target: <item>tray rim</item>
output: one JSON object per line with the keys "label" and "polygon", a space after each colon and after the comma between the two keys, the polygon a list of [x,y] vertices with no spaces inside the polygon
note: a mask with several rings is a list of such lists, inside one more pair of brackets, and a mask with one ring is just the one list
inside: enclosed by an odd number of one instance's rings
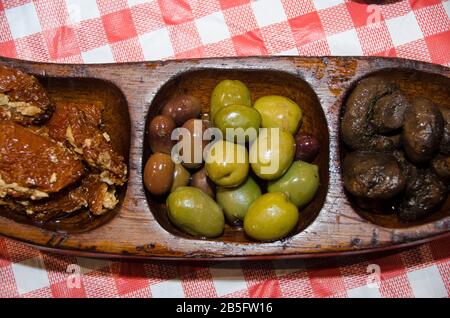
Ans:
{"label": "tray rim", "polygon": [[88,258],[105,259],[122,261],[126,260],[149,261],[200,262],[205,262],[244,261],[260,261],[283,260],[312,259],[321,258],[352,257],[362,255],[369,255],[416,247],[422,245],[438,240],[450,237],[450,231],[413,241],[387,246],[372,248],[366,248],[349,251],[321,252],[313,253],[281,254],[277,254],[240,256],[208,257],[196,257],[148,256],[128,255],[98,252],[91,252],[68,248],[54,248],[36,244],[25,240],[10,237],[0,234],[0,236],[8,239],[17,241],[45,253],[52,253],[60,255],[78,256]]}

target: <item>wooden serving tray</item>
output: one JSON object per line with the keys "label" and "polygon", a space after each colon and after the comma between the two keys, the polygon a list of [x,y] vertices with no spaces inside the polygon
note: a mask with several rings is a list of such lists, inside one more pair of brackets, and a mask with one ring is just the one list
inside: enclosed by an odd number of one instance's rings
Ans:
{"label": "wooden serving tray", "polygon": [[[103,102],[105,106],[105,125],[115,146],[129,161],[129,182],[121,192],[121,202],[114,212],[93,220],[87,213],[50,223],[41,228],[5,210],[0,213],[0,234],[52,251],[88,256],[107,257],[179,259],[251,259],[307,257],[368,252],[415,244],[450,234],[450,198],[440,210],[422,221],[406,225],[398,222],[394,215],[377,215],[358,210],[347,196],[343,188],[340,163],[342,150],[339,135],[339,124],[342,104],[354,84],[362,77],[375,73],[397,81],[410,96],[421,95],[450,108],[450,68],[411,60],[374,57],[252,57],[169,61],[95,65],[65,65],[36,63],[0,58],[0,62],[37,76],[53,98]],[[143,167],[149,155],[149,149],[145,134],[147,120],[158,113],[163,103],[180,88],[198,97],[207,108],[209,104],[209,98],[213,88],[219,81],[226,78],[242,80],[250,88],[253,100],[266,94],[280,94],[295,100],[304,111],[306,117],[302,129],[315,134],[321,143],[321,151],[316,161],[320,168],[321,187],[313,202],[300,211],[302,220],[292,237],[271,243],[251,242],[239,228],[226,227],[224,235],[214,240],[203,240],[183,235],[168,221],[163,201],[146,193],[143,184]]]}

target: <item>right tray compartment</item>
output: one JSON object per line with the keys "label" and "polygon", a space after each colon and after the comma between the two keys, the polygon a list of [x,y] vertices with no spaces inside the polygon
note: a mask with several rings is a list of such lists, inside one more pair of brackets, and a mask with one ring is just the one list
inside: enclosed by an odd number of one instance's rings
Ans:
{"label": "right tray compartment", "polygon": [[[450,79],[442,75],[410,69],[394,68],[387,68],[367,74],[362,78],[375,76],[380,77],[389,81],[394,81],[410,100],[418,97],[425,97],[441,107],[446,107],[450,109]],[[377,225],[388,228],[397,229],[408,228],[424,224],[431,223],[444,218],[450,216],[450,196],[447,196],[446,202],[436,211],[424,218],[408,223],[400,221],[393,211],[380,211],[376,213],[367,209],[361,208],[356,202],[355,198],[345,190],[344,191],[348,200],[355,211],[361,216],[367,220]],[[340,150],[339,153],[341,163],[349,150],[342,140],[341,131],[339,131],[340,140],[339,145]],[[358,82],[358,80],[347,92],[344,98],[341,109],[340,116],[339,129],[341,129],[341,122],[347,99]],[[341,174],[343,173],[341,164]]]}

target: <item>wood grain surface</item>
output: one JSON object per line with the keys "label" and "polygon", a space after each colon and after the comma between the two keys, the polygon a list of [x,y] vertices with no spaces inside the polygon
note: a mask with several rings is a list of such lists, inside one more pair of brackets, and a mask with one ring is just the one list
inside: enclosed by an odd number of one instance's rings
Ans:
{"label": "wood grain surface", "polygon": [[[376,251],[414,244],[449,234],[450,224],[450,198],[441,209],[428,218],[412,224],[399,223],[394,215],[377,215],[358,210],[344,192],[340,166],[342,147],[339,136],[339,125],[342,105],[347,95],[358,79],[375,73],[395,80],[411,97],[423,96],[450,108],[450,71],[447,67],[409,60],[374,57],[251,57],[92,65],[65,65],[36,63],[0,58],[0,62],[38,76],[53,98],[96,101],[105,104],[105,125],[114,145],[128,159],[129,183],[122,189],[120,204],[113,212],[101,218],[92,219],[87,213],[48,224],[44,228],[31,224],[7,211],[0,211],[0,234],[32,244],[46,250],[87,256],[108,257],[215,260],[232,259],[260,259],[322,256]],[[200,98],[207,113],[212,89],[221,79],[239,79],[249,86],[253,99],[269,94],[280,94],[295,100],[305,112],[303,129],[316,135],[323,146],[316,161],[320,168],[321,185],[318,194],[308,206],[300,211],[302,220],[293,235],[281,241],[270,243],[260,243],[249,240],[240,228],[227,227],[223,236],[213,240],[202,240],[182,234],[168,221],[162,199],[153,197],[144,190],[142,177],[144,164],[150,153],[146,136],[147,119],[157,115],[164,101],[181,89]]]}

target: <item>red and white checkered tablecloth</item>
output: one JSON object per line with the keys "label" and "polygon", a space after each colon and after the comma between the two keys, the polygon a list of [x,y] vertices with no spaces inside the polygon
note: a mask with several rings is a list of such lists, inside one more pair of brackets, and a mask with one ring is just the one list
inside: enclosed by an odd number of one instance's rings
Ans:
{"label": "red and white checkered tablecloth", "polygon": [[[371,55],[394,56],[450,65],[450,1],[435,0],[383,1],[389,3],[382,6],[363,4],[347,0],[131,0],[0,0],[0,55],[38,61],[73,63],[117,62],[181,58],[254,55]],[[47,254],[8,239],[0,238],[0,297],[266,297],[448,297],[450,293],[450,237],[404,251],[374,256],[364,256],[313,260],[215,263],[138,262],[120,262]]]}

